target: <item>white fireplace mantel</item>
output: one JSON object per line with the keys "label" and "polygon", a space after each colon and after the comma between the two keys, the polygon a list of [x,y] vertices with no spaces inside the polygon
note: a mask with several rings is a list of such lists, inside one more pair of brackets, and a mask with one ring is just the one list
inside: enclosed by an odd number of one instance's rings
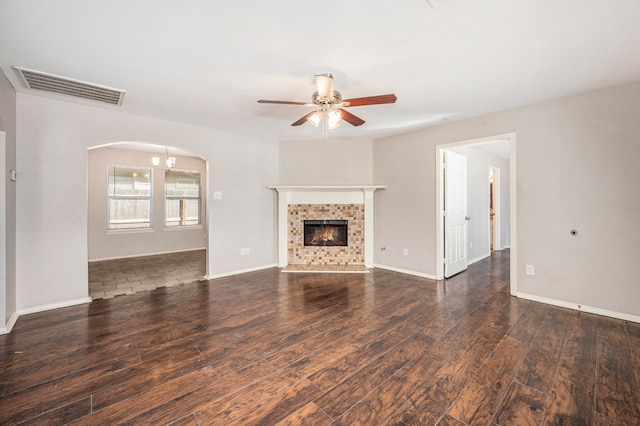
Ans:
{"label": "white fireplace mantel", "polygon": [[278,194],[278,267],[285,267],[288,263],[288,224],[287,220],[288,210],[288,205],[293,204],[364,204],[364,259],[365,267],[373,268],[373,243],[374,229],[373,222],[374,198],[373,193],[378,189],[386,189],[385,185],[271,185],[267,187],[276,190]]}

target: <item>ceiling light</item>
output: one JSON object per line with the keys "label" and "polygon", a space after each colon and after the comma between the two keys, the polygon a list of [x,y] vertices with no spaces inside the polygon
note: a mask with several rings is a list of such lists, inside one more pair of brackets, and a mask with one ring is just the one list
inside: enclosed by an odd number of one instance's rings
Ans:
{"label": "ceiling light", "polygon": [[[169,157],[168,154],[168,147],[165,147],[165,163],[166,167],[165,170],[170,172],[172,168],[175,167],[176,162],[176,158],[174,157]],[[156,167],[160,165],[160,157],[155,157],[155,156],[151,158],[152,164],[152,165]]]}
{"label": "ceiling light", "polygon": [[312,115],[307,119],[309,123],[310,123],[315,127],[317,128],[322,119],[323,115],[323,111],[319,110]]}
{"label": "ceiling light", "polygon": [[166,160],[166,165],[167,169],[165,170],[169,171],[175,166],[176,162],[176,158],[174,157],[167,157]]}
{"label": "ceiling light", "polygon": [[331,130],[336,128],[340,125],[342,117],[340,111],[334,110],[332,109],[327,112],[327,124],[329,129]]}

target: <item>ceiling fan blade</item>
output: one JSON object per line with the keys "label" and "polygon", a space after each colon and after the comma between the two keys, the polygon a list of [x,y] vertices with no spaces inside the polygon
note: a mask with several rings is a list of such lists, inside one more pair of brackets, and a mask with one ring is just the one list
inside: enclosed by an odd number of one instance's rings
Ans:
{"label": "ceiling fan blade", "polygon": [[304,102],[288,101],[266,100],[259,100],[256,102],[261,103],[280,104],[299,105],[306,105],[308,104]]}
{"label": "ceiling fan blade", "polygon": [[359,126],[365,123],[365,121],[349,112],[346,110],[338,107],[338,111],[340,111],[343,120],[348,122],[349,123],[354,126]]}
{"label": "ceiling fan blade", "polygon": [[315,75],[315,81],[317,88],[318,94],[321,99],[333,99],[333,75],[326,73],[328,74],[323,74]]}
{"label": "ceiling fan blade", "polygon": [[311,111],[311,112],[307,114],[295,122],[290,125],[293,126],[299,126],[303,124],[307,121],[309,117],[313,115],[317,111]]}
{"label": "ceiling fan blade", "polygon": [[395,103],[397,99],[396,95],[392,94],[388,94],[384,95],[380,95],[365,97],[356,98],[348,99],[343,100],[342,102],[347,103],[349,107],[357,106],[361,106],[381,104]]}

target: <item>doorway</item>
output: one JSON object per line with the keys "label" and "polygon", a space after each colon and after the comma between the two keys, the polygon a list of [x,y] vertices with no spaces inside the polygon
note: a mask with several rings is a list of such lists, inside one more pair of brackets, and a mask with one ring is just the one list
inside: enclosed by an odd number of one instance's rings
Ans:
{"label": "doorway", "polygon": [[[475,225],[482,223],[480,234],[471,232],[466,248],[473,248],[476,254],[483,253],[474,259],[475,254],[469,253],[470,263],[490,255],[491,251],[490,243],[497,250],[510,248],[510,288],[511,294],[515,294],[517,290],[516,274],[517,270],[516,221],[516,158],[515,154],[516,138],[515,133],[505,134],[444,144],[436,146],[436,231],[436,278],[441,281],[445,276],[445,214],[444,210],[446,185],[444,170],[444,161],[445,151],[467,148],[483,148],[490,152],[495,149],[505,151],[508,161],[504,167],[493,166],[501,169],[497,184],[494,188],[494,194],[500,204],[501,217],[494,216],[494,220],[498,224],[492,238],[491,232],[489,228],[489,185],[487,185],[487,164],[482,167],[482,176],[478,179],[477,184],[483,187],[486,194],[483,201],[484,207],[469,213],[471,221]],[[470,187],[474,180],[470,177],[469,181]],[[494,209],[499,209],[496,203]],[[486,217],[486,222],[482,217]]]}
{"label": "doorway", "polygon": [[105,298],[196,281],[207,276],[207,254],[208,244],[207,231],[209,178],[207,160],[195,154],[175,147],[132,141],[112,143],[89,148],[87,152],[87,258],[89,262],[88,290],[92,298]]}

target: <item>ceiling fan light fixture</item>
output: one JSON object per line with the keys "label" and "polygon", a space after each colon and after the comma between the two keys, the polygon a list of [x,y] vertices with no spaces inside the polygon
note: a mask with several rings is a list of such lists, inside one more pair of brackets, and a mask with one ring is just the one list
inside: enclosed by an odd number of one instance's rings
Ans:
{"label": "ceiling fan light fixture", "polygon": [[333,76],[328,73],[323,74],[315,75],[315,80],[318,91],[319,98],[325,101],[330,101],[333,96]]}
{"label": "ceiling fan light fixture", "polygon": [[321,121],[323,116],[323,112],[321,111],[317,111],[306,120],[310,123],[315,127],[317,128],[319,125]]}
{"label": "ceiling fan light fixture", "polygon": [[334,110],[333,109],[327,112],[327,124],[329,129],[331,130],[336,128],[340,125],[342,118],[340,111]]}

